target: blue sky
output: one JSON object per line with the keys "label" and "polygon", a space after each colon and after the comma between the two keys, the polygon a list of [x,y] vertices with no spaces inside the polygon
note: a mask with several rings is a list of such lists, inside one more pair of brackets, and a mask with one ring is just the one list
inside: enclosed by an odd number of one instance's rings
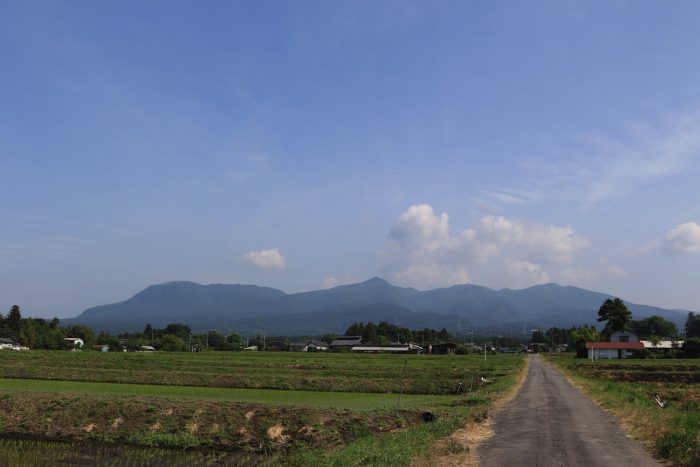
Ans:
{"label": "blue sky", "polygon": [[18,302],[26,315],[70,317],[93,305],[123,300],[148,285],[171,280],[190,280],[202,283],[257,283],[292,292],[360,281],[378,274],[393,283],[423,289],[469,282],[496,288],[518,288],[545,282],[576,285],[621,296],[634,302],[700,310],[700,49],[700,6],[697,2],[607,1],[480,2],[476,1],[226,2],[36,2],[4,1],[0,7],[0,219],[0,310]]}

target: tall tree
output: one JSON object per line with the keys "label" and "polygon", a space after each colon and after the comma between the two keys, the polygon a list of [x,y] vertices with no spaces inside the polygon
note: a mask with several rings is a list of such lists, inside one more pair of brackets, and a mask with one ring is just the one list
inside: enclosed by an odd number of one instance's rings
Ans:
{"label": "tall tree", "polygon": [[17,305],[13,305],[5,321],[6,321],[7,327],[16,332],[19,332],[20,326],[21,316],[20,307]]}
{"label": "tall tree", "polygon": [[684,328],[686,338],[700,337],[700,313],[689,312]]}
{"label": "tall tree", "polygon": [[609,332],[622,332],[633,316],[630,311],[619,297],[618,298],[605,300],[598,311],[598,322],[607,321],[606,327],[605,329]]}

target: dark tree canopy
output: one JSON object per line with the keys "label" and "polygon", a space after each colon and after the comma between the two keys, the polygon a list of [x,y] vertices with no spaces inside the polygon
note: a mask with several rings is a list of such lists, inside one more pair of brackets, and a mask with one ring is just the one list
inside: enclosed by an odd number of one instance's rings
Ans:
{"label": "dark tree canopy", "polygon": [[676,325],[660,316],[654,315],[638,321],[632,320],[630,323],[631,330],[639,336],[643,338],[651,338],[652,336],[665,337],[674,337],[679,333]]}
{"label": "dark tree canopy", "polygon": [[692,337],[700,338],[700,313],[689,312],[684,328],[686,338],[694,338]]}
{"label": "dark tree canopy", "polygon": [[605,300],[598,311],[598,322],[608,321],[607,322],[605,330],[609,332],[619,332],[624,331],[626,326],[631,320],[632,314],[620,298],[619,298]]}
{"label": "dark tree canopy", "polygon": [[5,320],[7,327],[16,332],[18,332],[20,328],[21,314],[19,305],[13,305],[10,311]]}

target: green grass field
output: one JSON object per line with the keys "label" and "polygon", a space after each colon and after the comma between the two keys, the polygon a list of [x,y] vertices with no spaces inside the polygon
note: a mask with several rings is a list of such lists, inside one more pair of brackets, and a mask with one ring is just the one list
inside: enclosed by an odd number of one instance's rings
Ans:
{"label": "green grass field", "polygon": [[[605,407],[612,410],[626,422],[632,433],[664,459],[676,465],[700,465],[700,360],[692,359],[597,360],[593,362],[568,356],[549,356],[550,360],[561,368],[596,401]],[[654,399],[657,394],[664,403],[663,409]]]}
{"label": "green grass field", "polygon": [[[0,353],[0,437],[106,443],[112,446],[132,445],[220,450],[254,455],[257,463],[296,465],[386,465],[389,458],[393,465],[408,465],[429,453],[433,444],[470,420],[483,420],[493,399],[513,385],[526,360],[520,355],[488,355],[485,364],[482,356],[364,355],[324,353],[113,353],[30,351]],[[22,450],[47,449],[47,453],[64,448],[20,444],[11,446],[18,457]],[[430,411],[437,420],[425,424],[421,414]],[[454,387],[461,382],[466,393],[455,396]],[[396,410],[401,391],[401,409]]]}
{"label": "green grass field", "polygon": [[[0,391],[17,391],[59,393],[100,394],[128,396],[149,396],[231,401],[236,402],[275,405],[291,405],[354,410],[361,411],[396,408],[399,402],[399,394],[304,391],[236,388],[222,388],[115,383],[35,380],[0,378]],[[401,408],[428,408],[438,405],[444,405],[462,399],[454,396],[403,394],[400,400]]]}
{"label": "green grass field", "polygon": [[481,356],[449,356],[352,354],[346,353],[260,352],[158,353],[117,353],[31,351],[0,353],[0,377],[12,378],[125,383],[210,387],[249,388],[318,391],[396,393],[401,391],[404,365],[407,361],[403,392],[414,394],[450,394],[458,382],[466,382],[478,375],[493,379],[508,373],[518,357],[513,355],[489,355],[485,366]]}

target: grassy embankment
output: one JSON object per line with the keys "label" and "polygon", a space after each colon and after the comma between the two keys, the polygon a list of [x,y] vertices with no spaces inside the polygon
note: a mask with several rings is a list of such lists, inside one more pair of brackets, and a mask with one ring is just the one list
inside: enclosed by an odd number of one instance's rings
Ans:
{"label": "grassy embankment", "polygon": [[[618,416],[631,434],[637,438],[658,456],[676,465],[700,466],[700,360],[598,360],[594,362],[569,356],[553,356],[548,358],[560,368],[595,401]],[[657,393],[666,406],[661,408],[653,398]]]}
{"label": "grassy embankment", "polygon": [[[324,465],[406,465],[417,455],[424,455],[434,440],[445,436],[471,419],[482,419],[494,395],[511,386],[522,358],[515,356],[489,356],[485,366],[481,357],[272,353],[146,354],[39,352],[2,353],[0,367],[0,387],[0,436],[79,441],[100,441],[104,443],[214,449],[259,455],[267,461],[301,465],[312,462]],[[458,397],[449,394],[459,380],[472,392]],[[404,365],[408,361],[400,412],[396,410]],[[427,410],[438,416],[434,422],[424,423],[420,415]],[[493,384],[479,384],[480,376],[493,380]],[[139,384],[112,384],[126,381]]]}

